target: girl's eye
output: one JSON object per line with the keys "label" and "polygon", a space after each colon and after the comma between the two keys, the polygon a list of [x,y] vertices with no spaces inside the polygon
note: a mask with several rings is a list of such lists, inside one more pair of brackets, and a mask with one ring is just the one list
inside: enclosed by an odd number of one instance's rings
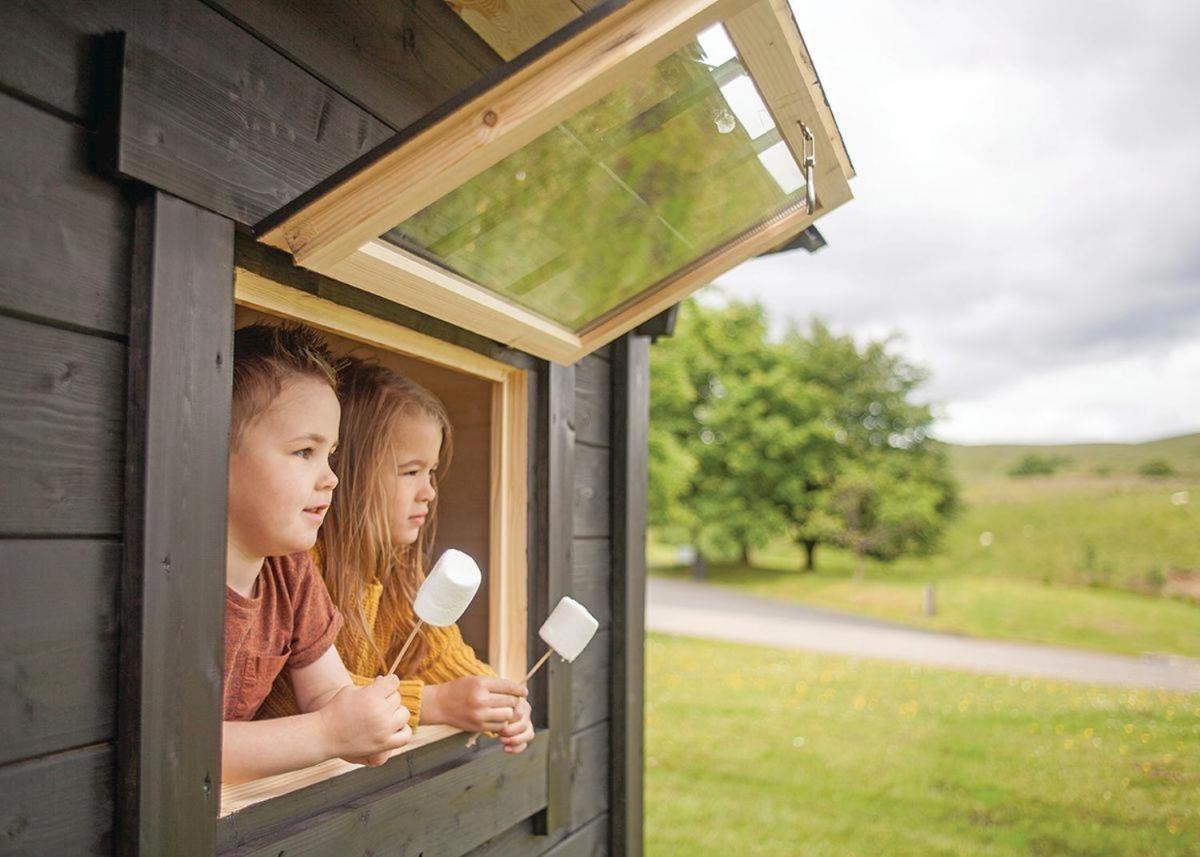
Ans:
{"label": "girl's eye", "polygon": [[293,454],[303,459],[308,459],[313,455],[314,451],[311,447],[298,450]]}

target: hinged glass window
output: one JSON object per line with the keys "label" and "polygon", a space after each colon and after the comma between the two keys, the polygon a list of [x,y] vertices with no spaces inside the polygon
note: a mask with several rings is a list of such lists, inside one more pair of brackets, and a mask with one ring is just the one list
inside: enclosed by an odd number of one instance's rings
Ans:
{"label": "hinged glass window", "polygon": [[[370,155],[354,174],[307,201],[267,233],[266,239],[293,252],[298,263],[548,359],[569,363],[627,331],[746,258],[777,246],[850,197],[847,180],[853,174],[786,2],[636,2],[599,20],[422,131]],[[815,162],[806,176],[805,159],[811,153]]]}

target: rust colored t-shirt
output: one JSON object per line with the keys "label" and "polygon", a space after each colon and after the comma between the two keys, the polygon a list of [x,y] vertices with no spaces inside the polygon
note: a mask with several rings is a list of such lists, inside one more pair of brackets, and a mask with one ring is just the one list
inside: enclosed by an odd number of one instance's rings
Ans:
{"label": "rust colored t-shirt", "polygon": [[312,664],[331,647],[343,622],[307,552],[267,558],[259,575],[252,598],[247,598],[226,586],[226,604],[223,720],[251,720],[269,693],[275,679],[285,668],[298,669]]}

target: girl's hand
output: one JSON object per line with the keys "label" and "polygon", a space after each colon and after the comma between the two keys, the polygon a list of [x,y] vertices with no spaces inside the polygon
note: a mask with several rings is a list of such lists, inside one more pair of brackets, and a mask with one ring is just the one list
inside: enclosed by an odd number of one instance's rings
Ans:
{"label": "girl's hand", "polygon": [[505,752],[516,754],[522,752],[535,735],[531,719],[531,707],[526,699],[521,699],[517,705],[514,720],[498,732],[499,738]]}
{"label": "girl's hand", "polygon": [[468,676],[439,685],[427,685],[423,691],[421,722],[446,724],[467,732],[487,731],[498,732],[512,720],[519,704],[529,693],[522,685],[504,679],[474,676]]}
{"label": "girl's hand", "polygon": [[318,710],[329,758],[335,756],[366,764],[382,764],[390,751],[405,746],[411,739],[412,733],[408,723],[410,713],[402,703],[397,688],[400,681],[395,676],[377,677],[373,684],[359,688],[351,686],[344,686]]}

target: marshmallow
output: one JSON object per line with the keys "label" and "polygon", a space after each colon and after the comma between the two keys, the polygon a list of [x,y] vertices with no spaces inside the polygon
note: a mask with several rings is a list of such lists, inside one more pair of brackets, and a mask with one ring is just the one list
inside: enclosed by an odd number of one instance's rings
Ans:
{"label": "marshmallow", "polygon": [[539,630],[539,635],[560,657],[569,662],[574,661],[593,637],[599,625],[598,621],[579,603],[568,597],[563,597]]}
{"label": "marshmallow", "polygon": [[481,584],[482,576],[479,567],[469,555],[454,549],[449,549],[442,554],[420,587],[413,606],[416,616],[428,625],[442,627],[454,624],[467,609]]}

